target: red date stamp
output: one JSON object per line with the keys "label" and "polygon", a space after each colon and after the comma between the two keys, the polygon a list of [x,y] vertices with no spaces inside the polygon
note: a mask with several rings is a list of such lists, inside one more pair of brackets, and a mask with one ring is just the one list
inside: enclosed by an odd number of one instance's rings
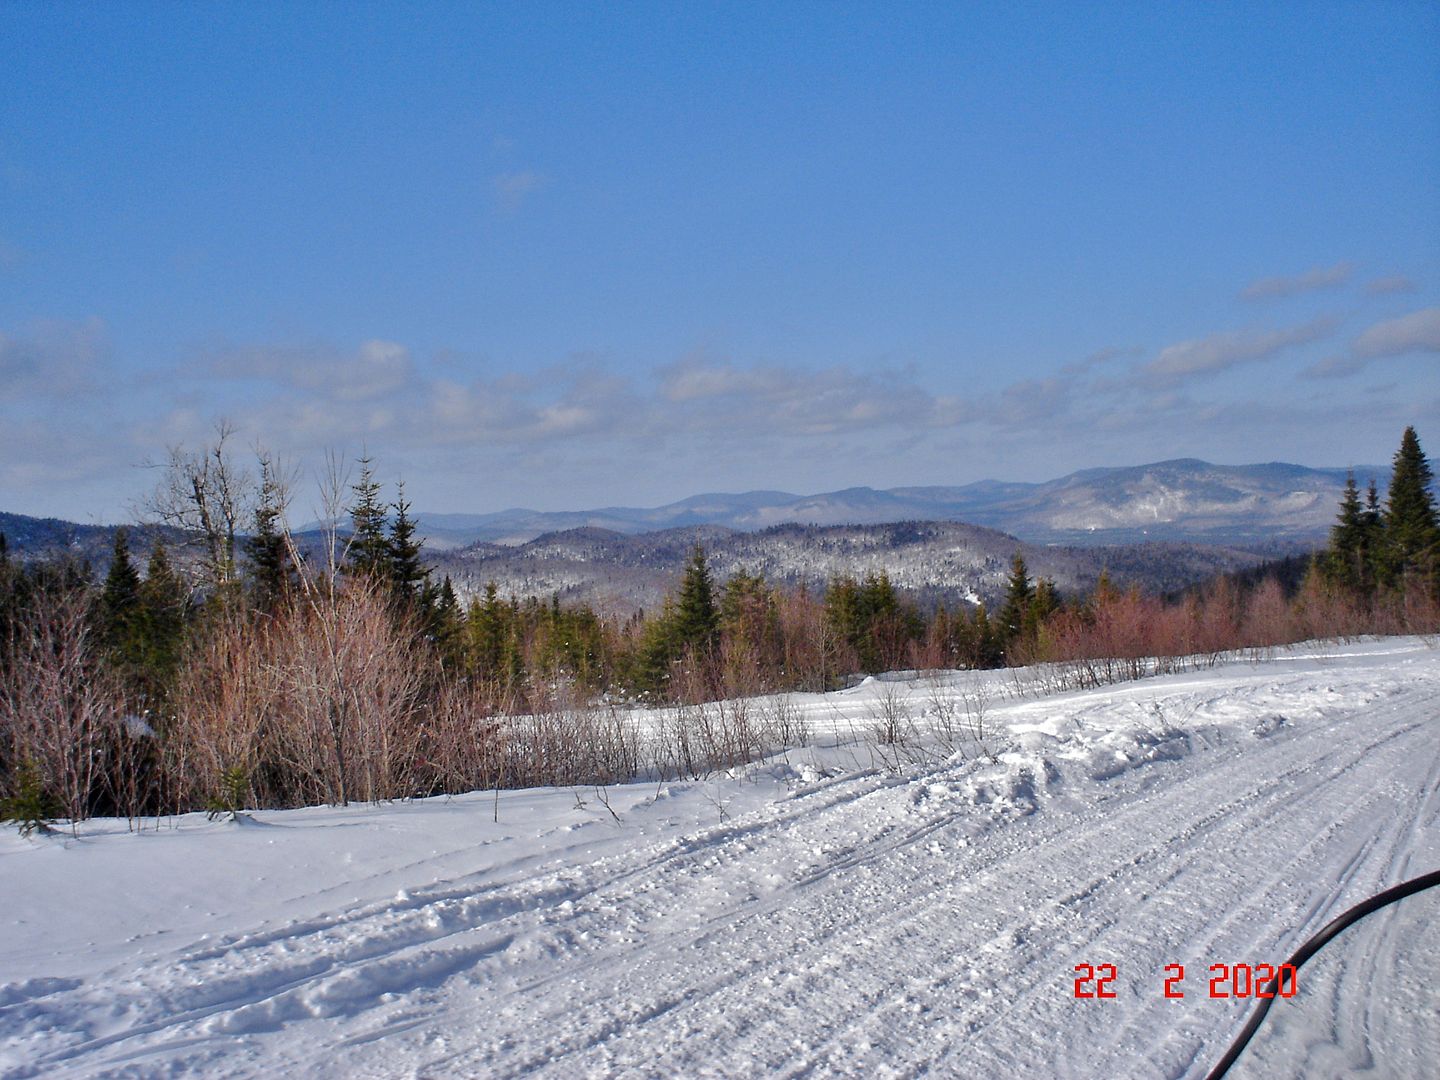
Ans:
{"label": "red date stamp", "polygon": [[[1247,964],[1217,964],[1209,965],[1208,997],[1223,999],[1255,999],[1292,998],[1297,991],[1296,970],[1293,965]],[[1074,965],[1074,998],[1102,999],[1118,997],[1112,986],[1118,977],[1117,966],[1108,963],[1096,965],[1082,963]],[[1162,987],[1163,997],[1182,1000],[1185,996],[1182,986],[1185,979],[1185,967],[1180,964],[1166,965]]]}

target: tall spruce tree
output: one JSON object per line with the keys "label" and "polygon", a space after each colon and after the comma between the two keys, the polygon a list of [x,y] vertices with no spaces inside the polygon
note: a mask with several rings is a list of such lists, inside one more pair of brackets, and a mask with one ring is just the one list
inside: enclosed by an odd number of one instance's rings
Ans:
{"label": "tall spruce tree", "polygon": [[830,581],[824,595],[824,622],[827,635],[832,643],[844,643],[858,656],[866,629],[861,597],[861,586],[852,576],[843,575]]}
{"label": "tall spruce tree", "polygon": [[1388,584],[1401,586],[1418,577],[1435,587],[1440,553],[1440,525],[1437,520],[1434,496],[1430,490],[1434,475],[1413,427],[1407,427],[1393,461],[1393,471],[1382,519],[1384,534],[1384,565]]}
{"label": "tall spruce tree", "polygon": [[1024,558],[1017,550],[1012,559],[1011,570],[1004,603],[998,615],[999,629],[1007,644],[1018,639],[1022,635],[1026,618],[1034,595],[1034,588]]}
{"label": "tall spruce tree", "polygon": [[463,668],[465,655],[465,619],[450,577],[446,575],[438,590],[428,632],[435,644],[444,665],[453,672]]}
{"label": "tall spruce tree", "polygon": [[1054,613],[1059,610],[1060,602],[1054,582],[1047,578],[1039,578],[1036,583],[1022,623],[1022,635],[1025,640],[1032,644],[1039,640],[1041,629]]}
{"label": "tall spruce tree", "polygon": [[411,504],[405,499],[403,482],[397,486],[397,499],[392,505],[395,515],[391,523],[387,554],[388,577],[397,595],[403,602],[412,603],[425,600],[421,605],[427,618],[433,613],[434,607],[439,601],[438,593],[431,594],[425,587],[431,570],[424,565],[421,555],[423,541],[415,537],[417,525],[409,513]]}
{"label": "tall spruce tree", "polygon": [[389,577],[391,546],[386,534],[386,508],[382,500],[382,487],[374,477],[373,461],[368,455],[359,459],[360,476],[351,488],[355,499],[347,509],[350,518],[352,534],[349,542],[346,571],[353,576],[371,578],[377,581],[386,581]]}
{"label": "tall spruce tree", "polygon": [[467,645],[468,665],[471,672],[483,678],[501,680],[506,642],[509,635],[508,610],[499,596],[496,582],[487,581],[482,600],[472,600],[467,619]]}
{"label": "tall spruce tree", "polygon": [[714,589],[703,548],[696,543],[686,568],[675,607],[673,629],[676,641],[680,648],[692,648],[698,652],[707,652],[718,645],[720,622],[714,598]]}
{"label": "tall spruce tree", "polygon": [[121,527],[115,530],[111,564],[100,595],[100,623],[106,645],[114,657],[127,666],[140,662],[143,651],[143,610],[140,602],[141,580],[131,560],[127,528]]}
{"label": "tall spruce tree", "polygon": [[243,541],[245,553],[251,564],[251,586],[255,606],[264,611],[274,611],[298,586],[298,576],[291,556],[290,547],[283,525],[284,506],[282,493],[270,462],[262,457],[260,495],[254,516],[254,533]]}
{"label": "tall spruce tree", "polygon": [[1371,543],[1373,534],[1353,473],[1349,473],[1344,490],[1336,523],[1331,529],[1329,546],[1324,563],[1326,577],[1334,583],[1351,589],[1362,590],[1373,584]]}
{"label": "tall spruce tree", "polygon": [[124,684],[132,707],[143,711],[162,695],[166,677],[157,670],[153,645],[155,628],[151,614],[143,600],[143,585],[131,559],[126,528],[116,530],[112,561],[99,598],[98,623],[108,665]]}
{"label": "tall spruce tree", "polygon": [[178,672],[184,640],[189,602],[189,589],[172,567],[163,541],[157,540],[149,560],[145,579],[141,586],[140,599],[145,611],[147,632],[146,651],[146,699],[153,703],[165,700]]}

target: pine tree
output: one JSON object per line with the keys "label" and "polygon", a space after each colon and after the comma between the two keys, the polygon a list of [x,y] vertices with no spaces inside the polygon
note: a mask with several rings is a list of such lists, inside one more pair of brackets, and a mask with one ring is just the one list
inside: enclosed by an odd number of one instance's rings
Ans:
{"label": "pine tree", "polygon": [[1403,586],[1408,579],[1419,577],[1434,585],[1440,556],[1440,527],[1437,522],[1434,496],[1429,489],[1433,479],[1433,473],[1413,427],[1407,427],[1395,456],[1386,505],[1382,517],[1384,533],[1384,565],[1388,583]]}
{"label": "pine tree", "polygon": [[470,671],[483,677],[498,679],[502,673],[502,666],[509,629],[506,619],[506,607],[499,597],[497,584],[491,580],[485,587],[482,601],[472,601],[468,615],[467,638]]}
{"label": "pine tree", "polygon": [[465,620],[450,578],[447,574],[438,591],[438,599],[434,607],[431,634],[445,666],[452,670],[457,670],[464,664],[465,646]]}
{"label": "pine tree", "polygon": [[882,571],[878,574],[868,573],[860,586],[858,598],[862,630],[856,645],[862,671],[878,672],[898,663],[902,643],[912,632],[908,615],[886,573]]}
{"label": "pine tree", "polygon": [[138,606],[140,587],[140,578],[131,561],[127,528],[121,527],[116,529],[113,542],[113,555],[101,597],[102,615],[108,626],[122,625]]}
{"label": "pine tree", "polygon": [[428,617],[438,601],[438,594],[425,597],[424,588],[431,570],[424,565],[421,556],[423,541],[415,538],[417,523],[409,516],[410,504],[405,498],[403,483],[398,485],[396,501],[391,505],[396,514],[391,525],[386,554],[389,579],[398,597],[405,602],[414,602],[418,599],[425,599],[430,603],[422,603],[422,617]]}
{"label": "pine tree", "polygon": [[1325,580],[1334,585],[1355,591],[1366,592],[1373,590],[1375,565],[1382,530],[1378,509],[1378,498],[1373,480],[1369,486],[1367,503],[1363,504],[1352,473],[1347,476],[1336,523],[1331,529],[1329,544],[1320,562]]}
{"label": "pine tree", "polygon": [[997,629],[997,620],[989,619],[985,606],[981,603],[975,610],[970,636],[971,666],[975,668],[991,668],[999,666],[1003,659],[1002,644]]}
{"label": "pine tree", "polygon": [[133,669],[143,665],[143,610],[140,602],[141,580],[131,560],[128,541],[128,530],[122,527],[115,530],[112,561],[100,596],[99,611],[101,634],[112,657],[119,666],[125,669]]}
{"label": "pine tree", "polygon": [[389,576],[391,546],[385,533],[386,513],[381,497],[381,485],[375,480],[372,459],[366,456],[359,459],[361,470],[359,478],[351,489],[356,499],[347,509],[351,520],[352,532],[348,548],[348,559],[345,570],[351,575],[385,581]]}
{"label": "pine tree", "polygon": [[746,665],[752,670],[778,667],[782,661],[783,645],[775,595],[760,574],[749,574],[740,570],[725,583],[720,604],[720,618],[722,638],[727,644],[727,651],[738,663]]}
{"label": "pine tree", "polygon": [[507,619],[508,627],[503,646],[499,673],[502,684],[513,691],[519,691],[525,686],[527,674],[526,670],[525,645],[520,624],[518,605],[512,601],[507,608]]}
{"label": "pine tree", "polygon": [[1060,608],[1060,601],[1053,581],[1047,578],[1041,578],[1036,582],[1030,602],[1027,606],[1022,626],[1022,638],[1032,644],[1038,641],[1045,623]]}
{"label": "pine tree", "polygon": [[1023,632],[1025,619],[1034,594],[1034,590],[1024,558],[1018,550],[1012,559],[1011,574],[1008,582],[1005,601],[998,616],[999,631],[1007,644],[1020,638]]}
{"label": "pine tree", "polygon": [[714,591],[703,548],[696,543],[682,581],[674,613],[674,636],[680,649],[691,648],[700,653],[707,653],[718,644],[720,622],[714,599]]}
{"label": "pine tree", "polygon": [[[853,577],[843,575],[830,581],[825,593],[823,605],[826,634],[838,661],[852,661],[864,668],[859,658],[866,629],[859,584]],[[838,645],[843,645],[846,649],[834,650]]]}
{"label": "pine tree", "polygon": [[273,612],[298,588],[298,578],[283,525],[283,509],[280,489],[269,460],[262,459],[260,500],[254,515],[254,533],[244,541],[244,550],[251,564],[251,581],[255,606],[261,610]]}
{"label": "pine tree", "polygon": [[189,595],[188,588],[171,567],[164,541],[157,540],[148,562],[146,577],[140,588],[140,600],[145,613],[145,695],[147,703],[153,708],[165,700],[179,667],[184,641]]}
{"label": "pine tree", "polygon": [[47,789],[33,760],[27,759],[18,764],[13,783],[14,793],[10,796],[0,800],[0,821],[11,822],[17,826],[21,837],[27,837],[37,831],[43,834],[51,832],[50,821],[63,812],[59,802]]}
{"label": "pine tree", "polygon": [[635,654],[633,682],[637,690],[650,693],[664,693],[668,687],[672,664],[684,652],[684,645],[678,637],[676,610],[673,597],[667,596],[657,617],[644,622]]}

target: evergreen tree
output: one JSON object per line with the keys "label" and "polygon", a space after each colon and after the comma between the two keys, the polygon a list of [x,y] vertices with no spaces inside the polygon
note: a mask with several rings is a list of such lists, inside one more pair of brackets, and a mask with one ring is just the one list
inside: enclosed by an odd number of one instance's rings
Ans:
{"label": "evergreen tree", "polygon": [[490,580],[485,587],[483,601],[473,600],[468,614],[467,645],[470,670],[484,678],[500,678],[506,643],[509,633],[505,604],[500,600],[496,583]]}
{"label": "evergreen tree", "polygon": [[997,620],[989,619],[985,606],[981,604],[976,608],[969,637],[969,646],[971,650],[971,667],[976,668],[991,668],[1000,666],[1003,658],[1001,637],[997,631]]}
{"label": "evergreen tree", "polygon": [[1407,427],[1394,459],[1392,476],[1382,520],[1384,532],[1384,564],[1388,583],[1402,585],[1409,579],[1419,577],[1434,585],[1440,560],[1440,526],[1437,521],[1434,497],[1430,490],[1433,474],[1413,427]]}
{"label": "evergreen tree", "polygon": [[421,559],[422,540],[416,538],[416,522],[409,516],[410,504],[405,498],[403,484],[398,485],[397,500],[391,505],[396,513],[391,525],[386,554],[388,576],[397,594],[403,601],[412,602],[418,599],[430,601],[422,604],[422,615],[428,615],[439,598],[437,594],[426,597],[424,588],[430,572]]}
{"label": "evergreen tree", "polygon": [[1352,472],[1347,479],[1335,525],[1331,528],[1329,544],[1319,562],[1323,578],[1333,585],[1364,593],[1370,593],[1375,586],[1377,566],[1383,546],[1383,527],[1374,480],[1370,482],[1366,501],[1363,505]]}
{"label": "evergreen tree", "polygon": [[345,569],[349,574],[385,582],[389,577],[391,546],[385,532],[386,510],[381,497],[381,486],[374,476],[372,459],[367,455],[359,460],[361,470],[359,478],[351,488],[355,500],[347,509],[351,521],[352,533],[348,547],[348,559]]}
{"label": "evergreen tree", "polygon": [[860,665],[859,656],[867,628],[862,607],[860,585],[853,577],[843,575],[830,581],[825,593],[823,606],[826,634],[832,646],[841,645],[846,647],[837,652],[835,658],[842,662],[851,660]]}
{"label": "evergreen tree", "polygon": [[153,705],[165,699],[179,667],[184,641],[189,600],[189,589],[172,568],[164,542],[157,539],[147,566],[147,574],[140,591],[140,600],[145,612],[146,630],[146,697]]}
{"label": "evergreen tree", "polygon": [[1023,555],[1017,550],[1012,560],[1011,573],[1008,581],[1005,601],[998,616],[999,631],[1007,644],[1020,638],[1023,632],[1027,612],[1031,606],[1034,590]]}
{"label": "evergreen tree", "polygon": [[639,691],[653,693],[664,693],[668,685],[673,662],[684,652],[684,646],[678,636],[675,604],[673,598],[666,596],[659,615],[643,624],[635,655],[632,682]]}
{"label": "evergreen tree", "polygon": [[751,670],[776,667],[782,662],[783,644],[775,594],[766,583],[762,575],[739,571],[725,583],[720,604],[720,620],[722,637],[728,644],[728,651],[737,663],[747,664]]}
{"label": "evergreen tree", "polygon": [[696,543],[686,568],[675,607],[673,630],[675,641],[681,650],[691,648],[700,653],[707,653],[718,644],[720,623],[714,599],[714,591],[703,548]]}
{"label": "evergreen tree", "polygon": [[113,659],[121,668],[134,669],[143,665],[144,641],[144,613],[140,602],[141,580],[131,560],[128,541],[128,530],[122,527],[115,531],[111,565],[102,590],[99,603],[99,618],[102,637]]}
{"label": "evergreen tree", "polygon": [[525,645],[520,624],[518,606],[513,600],[507,607],[508,627],[503,647],[499,672],[502,683],[513,691],[518,691],[524,687],[527,675],[525,657]]}
{"label": "evergreen tree", "polygon": [[1363,554],[1366,537],[1365,528],[1365,512],[1353,473],[1348,473],[1336,523],[1331,529],[1328,556],[1329,575],[1336,583],[1359,589],[1363,576]]}
{"label": "evergreen tree", "polygon": [[1026,609],[1021,632],[1024,640],[1033,644],[1039,640],[1041,630],[1046,622],[1061,606],[1054,582],[1047,578],[1041,578],[1036,582],[1031,600]]}
{"label": "evergreen tree", "polygon": [[905,640],[919,635],[911,612],[900,600],[886,572],[868,573],[861,584],[858,595],[862,632],[856,646],[862,669],[868,672],[878,672],[899,665]]}
{"label": "evergreen tree", "polygon": [[465,652],[465,620],[450,578],[447,574],[438,590],[438,598],[434,606],[431,630],[431,634],[445,666],[452,670],[457,670],[463,665]]}
{"label": "evergreen tree", "polygon": [[251,584],[255,606],[263,611],[274,611],[298,586],[298,576],[291,556],[290,545],[283,526],[283,509],[281,492],[270,461],[261,459],[261,491],[254,517],[254,533],[244,540],[244,551],[251,564]]}

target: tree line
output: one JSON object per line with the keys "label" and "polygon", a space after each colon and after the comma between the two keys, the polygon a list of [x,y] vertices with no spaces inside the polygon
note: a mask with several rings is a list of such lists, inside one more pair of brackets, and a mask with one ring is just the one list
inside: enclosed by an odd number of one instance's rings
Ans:
{"label": "tree line", "polygon": [[[34,820],[379,799],[633,774],[641,757],[623,715],[627,704],[732,700],[773,691],[832,689],[856,675],[891,670],[1064,664],[1082,686],[1164,669],[1164,658],[1207,656],[1317,637],[1440,630],[1440,548],[1430,468],[1413,429],[1405,430],[1384,503],[1372,483],[1364,500],[1350,478],[1328,546],[1313,557],[1297,587],[1280,575],[1242,581],[1224,577],[1170,600],[1115,587],[1105,575],[1087,595],[1063,596],[1015,555],[1001,606],[921,610],[882,573],[833,579],[824,590],[781,589],[745,571],[717,583],[698,545],[661,611],[616,619],[553,597],[502,597],[494,584],[462,603],[449,579],[433,580],[402,485],[388,502],[367,456],[352,484],[332,469],[325,489],[331,524],[319,549],[301,553],[285,522],[290,478],[263,452],[250,476],[227,453],[223,428],[215,444],[196,454],[174,451],[152,502],[153,519],[187,528],[199,551],[198,574],[157,541],[141,574],[122,528],[103,580],[73,561],[22,565],[0,541],[0,792],[8,816]],[[727,755],[759,753],[748,742]]]}

